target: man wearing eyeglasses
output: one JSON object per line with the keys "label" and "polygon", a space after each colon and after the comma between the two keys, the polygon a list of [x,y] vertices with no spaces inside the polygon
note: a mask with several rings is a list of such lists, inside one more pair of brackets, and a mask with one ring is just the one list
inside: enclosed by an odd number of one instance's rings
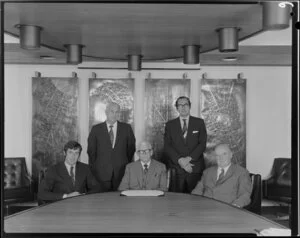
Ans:
{"label": "man wearing eyeglasses", "polygon": [[190,193],[194,188],[201,177],[204,169],[204,160],[203,153],[206,149],[207,135],[206,127],[203,119],[191,116],[190,115],[191,103],[188,97],[182,96],[176,100],[175,106],[180,116],[175,119],[166,122],[164,140],[164,150],[169,166],[176,169],[175,185],[175,191],[178,192]]}
{"label": "man wearing eyeglasses", "polygon": [[151,158],[153,152],[151,144],[146,141],[144,141],[139,144],[138,148],[137,153],[139,160],[127,164],[124,175],[118,189],[119,191],[130,190],[156,190],[167,191],[167,179],[166,166],[163,164]]}

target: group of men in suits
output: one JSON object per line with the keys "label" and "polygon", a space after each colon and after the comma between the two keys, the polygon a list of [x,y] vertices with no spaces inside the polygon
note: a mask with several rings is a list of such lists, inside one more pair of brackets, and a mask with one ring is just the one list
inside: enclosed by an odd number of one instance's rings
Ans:
{"label": "group of men in suits", "polygon": [[[77,161],[82,150],[81,145],[76,142],[68,142],[64,149],[65,161],[54,166],[49,169],[43,181],[40,183],[38,197],[43,200],[57,200],[90,192],[101,192],[132,189],[155,189],[167,191],[167,174],[165,164],[152,159],[153,151],[151,144],[145,140],[138,145],[137,153],[139,160],[132,162],[135,151],[135,137],[130,125],[119,121],[120,107],[117,103],[110,102],[106,108],[107,121],[93,126],[88,138],[88,146],[89,166]],[[204,120],[190,115],[191,103],[188,97],[182,96],[177,99],[175,105],[180,117],[166,122],[164,140],[164,152],[168,162],[167,166],[176,170],[176,192],[181,192],[207,196],[234,204],[238,206],[244,206],[249,203],[252,186],[249,174],[246,169],[231,163],[232,153],[228,145],[223,144],[216,147],[217,166],[205,170],[203,154],[206,148],[207,134]],[[217,179],[223,166],[222,180]]]}

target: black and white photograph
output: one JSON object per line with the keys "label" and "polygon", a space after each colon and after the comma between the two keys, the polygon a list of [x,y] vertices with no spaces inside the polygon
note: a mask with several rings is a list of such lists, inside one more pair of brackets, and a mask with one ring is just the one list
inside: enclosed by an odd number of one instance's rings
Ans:
{"label": "black and white photograph", "polygon": [[176,236],[195,237],[208,235],[227,236],[299,236],[300,221],[299,152],[299,2],[274,0],[216,0],[116,1],[112,0],[70,1],[39,0],[29,1],[0,0],[1,45],[0,110],[1,194],[1,237],[63,235],[89,236],[93,235],[142,236]]}

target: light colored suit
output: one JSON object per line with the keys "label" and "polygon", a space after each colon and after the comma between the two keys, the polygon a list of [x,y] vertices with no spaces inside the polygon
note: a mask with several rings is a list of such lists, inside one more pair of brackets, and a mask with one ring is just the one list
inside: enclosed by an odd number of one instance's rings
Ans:
{"label": "light colored suit", "polygon": [[251,201],[250,198],[252,190],[252,185],[250,175],[246,169],[236,164],[231,164],[222,180],[217,181],[217,166],[210,167],[204,171],[201,179],[196,186],[192,193],[198,195],[202,195],[231,204],[235,204],[241,207],[248,205]]}
{"label": "light colored suit", "polygon": [[163,164],[153,159],[152,159],[147,173],[145,174],[140,160],[130,163],[126,166],[125,173],[119,186],[118,190],[122,191],[125,190],[156,190],[167,191],[167,179],[166,166]]}

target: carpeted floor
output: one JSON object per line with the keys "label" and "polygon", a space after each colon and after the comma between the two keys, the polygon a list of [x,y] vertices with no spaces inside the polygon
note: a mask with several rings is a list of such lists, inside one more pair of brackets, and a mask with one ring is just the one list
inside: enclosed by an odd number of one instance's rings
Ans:
{"label": "carpeted floor", "polygon": [[[286,206],[265,206],[267,207],[262,207],[262,213],[261,215],[267,218],[288,228],[290,228],[289,224],[289,220],[287,216],[288,216],[289,212],[289,208]],[[285,216],[286,219],[281,219]]]}

